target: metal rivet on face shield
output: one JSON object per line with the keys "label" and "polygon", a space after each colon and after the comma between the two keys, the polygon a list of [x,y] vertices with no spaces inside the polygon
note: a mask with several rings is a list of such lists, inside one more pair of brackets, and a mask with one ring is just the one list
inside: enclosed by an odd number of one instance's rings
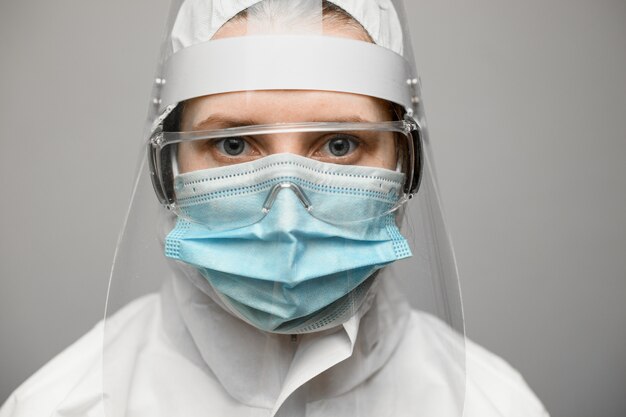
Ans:
{"label": "metal rivet on face shield", "polygon": [[166,80],[162,78],[156,78],[155,80],[155,84],[159,85],[160,86],[164,85],[166,82]]}
{"label": "metal rivet on face shield", "polygon": [[153,104],[156,105],[160,105],[161,103],[161,99],[157,98],[153,98]]}

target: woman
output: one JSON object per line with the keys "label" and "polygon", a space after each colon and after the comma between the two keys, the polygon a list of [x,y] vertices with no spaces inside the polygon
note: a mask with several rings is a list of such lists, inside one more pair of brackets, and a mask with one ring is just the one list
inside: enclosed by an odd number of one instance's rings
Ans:
{"label": "woman", "polygon": [[[445,232],[428,155],[428,143],[419,91],[400,1],[249,0],[245,1],[188,0],[174,3],[151,111],[147,158],[140,175],[111,278],[107,320],[31,378],[7,401],[0,415],[213,416],[431,416],[543,416],[548,414],[516,373],[498,359],[465,340],[454,258]],[[161,205],[158,215],[164,252],[174,274],[156,264],[164,257],[149,252],[150,202],[148,176]],[[161,292],[132,301],[143,279],[163,286]],[[409,199],[412,213],[401,233]]]}

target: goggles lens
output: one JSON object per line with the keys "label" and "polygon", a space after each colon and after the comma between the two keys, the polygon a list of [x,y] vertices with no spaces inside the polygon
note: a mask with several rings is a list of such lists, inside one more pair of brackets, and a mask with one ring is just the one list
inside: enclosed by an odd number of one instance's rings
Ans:
{"label": "goggles lens", "polygon": [[359,222],[381,217],[394,211],[408,199],[405,189],[405,156],[411,153],[411,123],[404,121],[376,123],[315,123],[240,127],[204,132],[161,132],[152,136],[152,149],[164,195],[169,205],[180,217],[214,230],[239,228],[256,223],[273,210],[277,201],[291,200],[290,210],[306,210],[310,215],[330,224],[339,224]]}

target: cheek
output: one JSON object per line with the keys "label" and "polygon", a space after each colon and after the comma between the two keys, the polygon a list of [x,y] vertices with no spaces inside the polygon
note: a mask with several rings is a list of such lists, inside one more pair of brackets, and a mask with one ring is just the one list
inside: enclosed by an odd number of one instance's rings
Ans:
{"label": "cheek", "polygon": [[189,171],[189,158],[187,154],[187,150],[184,144],[179,144],[177,150],[177,157],[176,157],[178,168],[178,172],[180,173],[184,173]]}
{"label": "cheek", "polygon": [[390,163],[390,167],[387,169],[394,170],[397,168],[398,162],[398,154],[399,156],[397,140],[392,140],[391,143],[389,151],[388,151],[390,156],[389,159]]}
{"label": "cheek", "polygon": [[390,154],[389,158],[385,160],[387,161],[385,168],[389,170],[395,171],[397,167],[397,159],[396,154],[394,148]]}
{"label": "cheek", "polygon": [[182,143],[178,145],[177,154],[177,159],[178,169],[179,173],[184,173],[196,170],[200,163],[199,156],[197,152],[195,152],[193,146],[188,143]]}
{"label": "cheek", "polygon": [[383,142],[383,145],[380,150],[381,155],[384,162],[384,168],[391,170],[396,170],[397,166],[398,158],[397,143],[397,139],[392,136]]}

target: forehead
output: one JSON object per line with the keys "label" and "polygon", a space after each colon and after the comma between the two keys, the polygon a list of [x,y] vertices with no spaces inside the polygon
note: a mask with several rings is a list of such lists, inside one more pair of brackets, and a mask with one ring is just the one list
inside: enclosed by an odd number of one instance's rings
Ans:
{"label": "forehead", "polygon": [[212,127],[220,128],[229,125],[268,124],[275,123],[332,121],[373,122],[391,120],[391,107],[387,102],[367,96],[354,94],[324,91],[280,90],[274,91],[256,91],[236,92],[212,95],[189,100],[184,104],[182,126],[186,130],[202,128],[206,120],[213,121]]}

